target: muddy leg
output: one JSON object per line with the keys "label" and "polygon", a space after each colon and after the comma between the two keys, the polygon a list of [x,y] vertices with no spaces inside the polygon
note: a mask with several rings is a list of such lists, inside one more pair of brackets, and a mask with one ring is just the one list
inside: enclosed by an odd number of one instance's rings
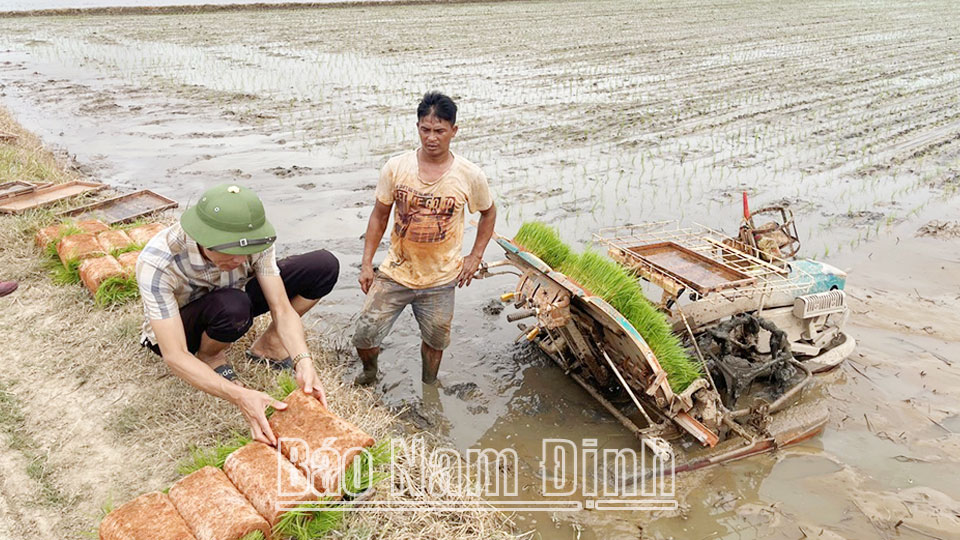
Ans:
{"label": "muddy leg", "polygon": [[378,358],[380,351],[379,347],[364,349],[357,348],[357,352],[362,364],[363,370],[361,374],[354,380],[356,385],[365,386],[373,384],[376,380],[378,372]]}
{"label": "muddy leg", "polygon": [[443,350],[434,349],[422,341],[421,348],[422,370],[422,382],[426,384],[434,384],[437,380],[437,375],[443,355]]}

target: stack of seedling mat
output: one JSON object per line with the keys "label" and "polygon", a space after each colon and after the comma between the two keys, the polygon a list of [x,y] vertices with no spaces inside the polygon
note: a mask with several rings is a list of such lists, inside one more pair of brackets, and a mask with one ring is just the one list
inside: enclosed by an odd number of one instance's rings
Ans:
{"label": "stack of seedling mat", "polygon": [[76,222],[66,222],[41,229],[37,233],[35,239],[38,246],[47,251],[51,258],[55,279],[62,283],[82,282],[101,305],[108,305],[136,297],[138,292],[134,274],[137,258],[143,246],[166,226],[158,223],[151,223],[112,228],[96,219]]}
{"label": "stack of seedling mat", "polygon": [[[273,412],[269,421],[276,437],[295,440],[292,445],[281,444],[282,454],[272,447],[256,442],[250,442],[231,453],[222,464],[222,469],[212,466],[203,467],[176,482],[166,494],[157,492],[145,494],[114,510],[102,520],[99,531],[99,540],[245,540],[289,537],[291,533],[284,527],[286,514],[295,514],[298,504],[335,499],[340,497],[339,480],[356,457],[375,441],[360,429],[330,412],[313,397],[295,389],[285,400],[288,408]],[[312,490],[308,480],[310,476],[316,479]]]}

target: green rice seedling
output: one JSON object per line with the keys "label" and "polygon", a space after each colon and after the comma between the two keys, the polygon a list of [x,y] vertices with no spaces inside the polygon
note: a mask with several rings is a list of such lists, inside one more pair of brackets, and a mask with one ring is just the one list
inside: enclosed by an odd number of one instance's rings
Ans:
{"label": "green rice seedling", "polygon": [[557,269],[561,268],[566,260],[572,256],[572,251],[559,237],[556,231],[551,227],[540,222],[527,222],[521,226],[514,238],[514,242],[536,255],[552,268]]}
{"label": "green rice seedling", "polygon": [[98,288],[95,294],[95,301],[100,307],[105,307],[122,304],[139,297],[139,289],[135,276],[125,274],[124,275],[111,277],[103,281]]}
{"label": "green rice seedling", "polygon": [[80,282],[79,270],[80,260],[70,260],[64,265],[59,257],[57,246],[62,238],[70,235],[83,233],[83,231],[72,222],[65,222],[65,226],[51,242],[46,247],[44,251],[47,260],[45,265],[50,271],[53,281],[58,284],[65,285],[75,284]]}
{"label": "green rice seedling", "polygon": [[56,283],[62,285],[68,285],[80,283],[79,266],[82,261],[79,259],[68,260],[66,266],[57,258],[47,262],[46,265],[50,271],[52,280]]}
{"label": "green rice seedling", "polygon": [[[323,537],[341,526],[344,513],[331,498],[326,497],[317,501],[303,504],[281,516],[273,529],[275,536],[300,540],[310,540]],[[393,460],[392,445],[390,439],[384,439],[361,454],[347,469],[343,477],[343,489],[346,494],[360,494],[390,476],[384,470]]]}
{"label": "green rice seedling", "polygon": [[[293,374],[283,370],[277,377],[277,387],[267,392],[270,396],[279,401],[282,401],[294,391],[298,389],[299,386]],[[267,407],[265,413],[268,419],[276,411],[273,407]]]}
{"label": "green rice seedling", "polygon": [[253,441],[249,436],[235,433],[232,438],[224,442],[219,441],[211,448],[202,448],[194,446],[190,450],[190,456],[178,465],[177,472],[182,475],[188,475],[207,466],[213,466],[221,469],[227,457],[234,451]]}
{"label": "green rice seedling", "polygon": [[[551,266],[567,275],[593,294],[602,298],[621,313],[635,328],[651,348],[663,369],[667,372],[670,385],[675,392],[681,392],[702,375],[700,366],[690,358],[677,336],[673,333],[665,315],[648,301],[635,277],[621,266],[593,251],[588,251],[576,256],[556,237],[556,233],[545,225],[537,223],[525,223],[520,230],[525,232],[523,237],[528,243],[514,239],[546,262],[548,257],[559,263]],[[540,253],[530,245],[539,246],[548,252]],[[564,249],[566,254],[561,260],[555,255]]]}
{"label": "green rice seedling", "polygon": [[134,243],[122,248],[117,248],[110,251],[109,255],[116,257],[125,253],[131,252],[138,251],[142,250],[145,244],[139,243]]}
{"label": "green rice seedling", "polygon": [[291,394],[291,393],[299,387],[294,377],[291,373],[284,371],[279,374],[276,381],[277,385],[274,389],[268,392],[273,398],[281,401]]}
{"label": "green rice seedling", "polygon": [[59,254],[57,250],[57,247],[60,241],[65,237],[70,235],[83,233],[84,231],[71,222],[65,222],[62,229],[47,245],[45,249],[45,253],[48,258],[55,260],[59,262]]}

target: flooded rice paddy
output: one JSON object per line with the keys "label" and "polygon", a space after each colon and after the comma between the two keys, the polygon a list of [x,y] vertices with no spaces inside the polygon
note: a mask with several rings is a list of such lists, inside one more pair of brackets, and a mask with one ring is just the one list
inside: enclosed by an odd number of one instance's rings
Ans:
{"label": "flooded rice paddy", "polygon": [[[733,232],[738,222],[740,193],[747,190],[755,207],[787,201],[797,214],[804,254],[850,270],[853,334],[861,344],[849,363],[821,378],[805,399],[822,401],[832,414],[825,434],[790,449],[697,473],[681,481],[681,512],[665,515],[596,512],[520,514],[518,523],[549,538],[960,538],[960,374],[958,240],[914,237],[914,231],[931,219],[957,219],[960,178],[960,6],[953,2],[610,1],[394,6],[204,14],[0,19],[0,101],[27,127],[70,154],[95,178],[122,188],[149,188],[188,205],[208,186],[237,181],[262,193],[286,254],[325,246],[342,261],[341,283],[309,324],[345,345],[362,296],[355,282],[378,169],[388,157],[416,145],[414,106],[424,91],[436,89],[450,93],[461,105],[455,151],[484,167],[496,196],[499,234],[511,235],[525,219],[551,222],[573,243],[586,244],[595,229],[632,222],[679,219]],[[518,330],[482,308],[515,284],[507,277],[477,282],[458,294],[453,344],[441,369],[439,389],[420,386],[417,328],[408,312],[388,339],[382,361],[386,374],[374,390],[418,427],[438,434],[453,447],[517,447],[528,483],[538,483],[536,453],[541,437],[596,438],[602,448],[637,444],[578,387],[539,355],[512,345]],[[500,249],[491,245],[485,258],[496,261]]]}

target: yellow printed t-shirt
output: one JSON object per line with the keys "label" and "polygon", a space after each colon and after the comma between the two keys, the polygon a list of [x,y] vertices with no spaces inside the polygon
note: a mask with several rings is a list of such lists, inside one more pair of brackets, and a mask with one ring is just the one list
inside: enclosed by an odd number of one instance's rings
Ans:
{"label": "yellow printed t-shirt", "polygon": [[391,158],[382,169],[375,196],[382,204],[395,205],[394,222],[389,253],[379,268],[381,272],[398,283],[414,289],[424,289],[451,283],[459,274],[463,265],[462,246],[464,223],[463,211],[465,204],[471,213],[488,210],[493,203],[486,177],[478,166],[454,154],[454,161],[448,170],[433,183],[424,183],[419,177],[417,151],[413,150]]}

